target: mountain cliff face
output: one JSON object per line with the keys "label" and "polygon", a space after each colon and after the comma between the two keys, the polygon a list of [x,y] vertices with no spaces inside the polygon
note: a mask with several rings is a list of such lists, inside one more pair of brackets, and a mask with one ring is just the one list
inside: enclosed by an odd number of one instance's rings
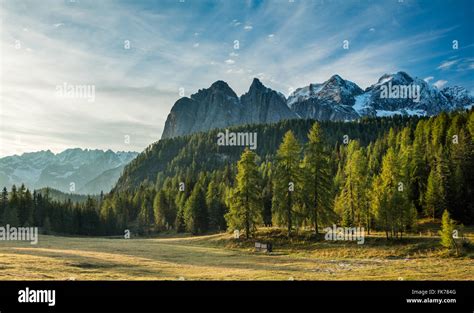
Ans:
{"label": "mountain cliff face", "polygon": [[375,84],[363,90],[353,82],[345,80],[338,75],[334,75],[324,83],[316,83],[297,89],[286,99],[284,95],[264,86],[258,79],[254,79],[248,92],[239,98],[231,88],[223,81],[217,81],[210,88],[201,90],[189,98],[181,98],[176,102],[167,118],[162,138],[169,138],[212,129],[254,123],[269,123],[287,119],[307,118],[319,120],[354,120],[366,116],[420,115],[425,116],[435,115],[441,112],[469,108],[474,104],[474,99],[465,88],[457,86],[449,87],[440,90],[419,78],[413,78],[403,71],[392,74],[384,74]]}
{"label": "mountain cliff face", "polygon": [[214,128],[221,128],[230,125],[240,124],[240,104],[239,99],[233,90],[224,81],[217,81],[207,89],[201,89],[196,94],[192,94],[190,98],[184,97],[178,100],[173,107],[166,121],[162,138],[173,137],[203,131]]}
{"label": "mountain cliff face", "polygon": [[184,135],[216,128],[223,128],[234,125],[239,125],[251,123],[264,123],[275,122],[284,119],[288,119],[297,118],[296,114],[291,111],[287,106],[285,97],[281,94],[266,87],[257,79],[254,79],[248,92],[239,98],[231,88],[224,81],[218,81],[214,83],[207,89],[200,90],[189,98],[185,97],[180,99],[176,102],[166,120],[162,138],[169,138]]}
{"label": "mountain cliff face", "polygon": [[240,97],[240,102],[242,106],[240,115],[241,117],[241,124],[271,123],[286,119],[297,118],[296,114],[288,108],[284,95],[264,86],[259,80],[255,78],[252,83],[248,92]]}
{"label": "mountain cliff face", "polygon": [[[30,153],[25,153],[20,156],[17,155],[0,158],[0,186],[9,188],[14,184],[19,185],[23,184],[30,189],[37,189],[45,187],[51,187],[63,192],[98,194],[102,191],[107,192],[111,189],[118,179],[125,165],[129,163],[138,154],[135,152],[118,152],[97,150],[81,149],[68,149],[60,153],[55,154],[50,151],[42,151]],[[70,190],[72,182],[74,185],[74,190]]]}

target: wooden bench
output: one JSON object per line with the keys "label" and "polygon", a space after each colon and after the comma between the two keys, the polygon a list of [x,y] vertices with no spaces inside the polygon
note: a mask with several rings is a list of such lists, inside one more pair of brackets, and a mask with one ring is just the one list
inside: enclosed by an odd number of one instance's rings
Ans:
{"label": "wooden bench", "polygon": [[262,243],[256,242],[255,245],[255,251],[258,252],[272,252],[272,244],[270,243]]}

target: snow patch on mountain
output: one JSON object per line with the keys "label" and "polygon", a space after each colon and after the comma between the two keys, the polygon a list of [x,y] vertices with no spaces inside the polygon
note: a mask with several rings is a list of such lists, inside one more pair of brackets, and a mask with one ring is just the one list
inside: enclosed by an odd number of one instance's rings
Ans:
{"label": "snow patch on mountain", "polygon": [[355,97],[355,102],[353,107],[356,112],[361,115],[365,115],[367,110],[371,108],[370,104],[370,100],[371,94],[369,93],[364,93]]}

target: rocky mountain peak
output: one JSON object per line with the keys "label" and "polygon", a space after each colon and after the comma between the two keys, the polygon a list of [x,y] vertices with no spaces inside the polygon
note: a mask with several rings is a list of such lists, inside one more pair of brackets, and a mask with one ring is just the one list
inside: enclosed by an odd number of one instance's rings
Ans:
{"label": "rocky mountain peak", "polygon": [[214,97],[223,97],[238,98],[234,91],[230,87],[227,83],[221,80],[218,80],[212,84],[209,88],[204,89],[200,89],[196,94],[191,95],[191,99],[199,101],[214,102]]}
{"label": "rocky mountain peak", "polygon": [[[441,112],[472,107],[474,99],[463,87],[448,87],[440,90],[417,77],[412,77],[404,71],[382,75],[377,82],[363,91],[358,85],[335,74],[323,83],[312,83],[304,87],[298,88],[286,99],[284,95],[265,86],[258,78],[254,78],[247,93],[238,98],[229,86],[224,81],[217,81],[210,88],[201,90],[186,101],[181,99],[176,102],[167,119],[162,138],[166,138],[194,133],[194,132],[245,124],[278,122],[283,119],[302,118],[310,118],[320,120],[353,120],[365,116],[420,115],[433,115]],[[399,85],[405,85],[410,88],[416,87],[410,97],[400,96],[381,96],[382,88],[390,83],[392,86]]]}
{"label": "rocky mountain peak", "polygon": [[266,91],[267,89],[258,78],[254,78],[250,87],[248,93],[260,91]]}
{"label": "rocky mountain peak", "polygon": [[390,81],[392,85],[408,85],[414,82],[414,79],[409,75],[406,72],[400,71],[399,72],[391,74],[387,73],[381,76],[376,84],[375,84],[371,86],[372,88],[386,84]]}
{"label": "rocky mountain peak", "polygon": [[233,90],[231,88],[225,81],[219,80],[218,80],[211,85],[209,89],[215,92],[221,92],[227,95],[231,95],[232,96],[237,97],[237,96]]}
{"label": "rocky mountain peak", "polygon": [[332,84],[342,84],[346,81],[342,78],[337,74],[336,74],[332,76],[327,80],[327,82],[325,83]]}

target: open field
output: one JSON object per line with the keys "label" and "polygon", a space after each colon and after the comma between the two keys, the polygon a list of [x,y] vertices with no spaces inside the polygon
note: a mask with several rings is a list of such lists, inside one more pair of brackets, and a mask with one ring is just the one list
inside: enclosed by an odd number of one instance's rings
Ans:
{"label": "open field", "polygon": [[32,245],[28,242],[0,241],[0,280],[216,280],[419,280],[474,280],[474,264],[472,255],[460,257],[447,257],[437,245],[438,237],[413,236],[401,242],[387,243],[380,234],[366,238],[366,244],[331,242],[317,242],[300,237],[289,242],[267,232],[266,238],[274,243],[274,252],[270,254],[257,253],[252,250],[253,241],[236,241],[228,234],[222,234],[194,237],[168,237],[144,239],[122,239],[46,236],[42,234],[37,245]]}

